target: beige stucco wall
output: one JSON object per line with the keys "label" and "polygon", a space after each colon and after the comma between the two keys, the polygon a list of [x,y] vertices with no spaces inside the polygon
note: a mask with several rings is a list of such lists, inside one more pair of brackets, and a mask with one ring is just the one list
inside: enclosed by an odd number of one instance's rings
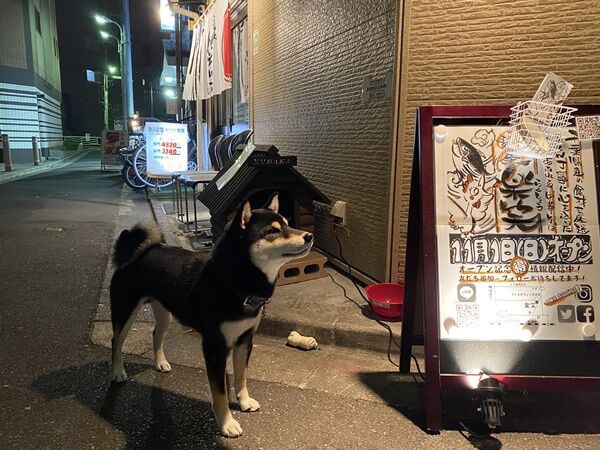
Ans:
{"label": "beige stucco wall", "polygon": [[[298,155],[298,169],[331,199],[348,201],[348,227],[350,235],[340,232],[346,258],[363,273],[374,279],[384,280],[386,272],[386,259],[389,255],[388,216],[391,153],[392,105],[384,100],[363,105],[361,98],[362,80],[368,76],[381,76],[394,65],[395,0],[330,0],[316,1],[280,0],[250,0],[248,9],[250,25],[250,42],[255,46],[250,50],[251,110],[251,125],[255,131],[254,143],[276,145],[284,153]],[[338,255],[331,222],[322,215],[317,220],[317,245],[331,254]]]}
{"label": "beige stucco wall", "polygon": [[600,103],[600,0],[458,0],[450,1],[404,0],[401,46],[398,124],[399,129],[396,171],[392,250],[392,278],[403,280],[406,230],[413,144],[415,108],[420,105],[445,104],[511,104],[532,97],[546,73],[552,71],[565,78],[575,86],[569,98],[570,103]]}

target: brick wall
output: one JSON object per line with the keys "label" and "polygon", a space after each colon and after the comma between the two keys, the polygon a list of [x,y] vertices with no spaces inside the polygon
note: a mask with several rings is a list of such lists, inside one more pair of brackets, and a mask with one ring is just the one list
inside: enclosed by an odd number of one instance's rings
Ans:
{"label": "brick wall", "polygon": [[[298,155],[298,169],[333,200],[348,201],[348,225],[351,235],[340,232],[346,258],[362,272],[375,279],[384,280],[388,253],[388,214],[392,109],[384,100],[365,105],[361,101],[362,80],[368,75],[382,75],[394,65],[395,0],[329,0],[325,1],[269,0],[251,0],[249,4],[250,42],[256,44],[250,56],[251,102],[251,125],[255,130],[255,143],[274,144],[285,153]],[[317,245],[332,254],[338,255],[330,221],[320,217],[317,224]]]}
{"label": "brick wall", "polygon": [[568,98],[571,103],[600,103],[600,0],[456,0],[449,2],[422,0],[404,0],[399,119],[399,141],[396,168],[393,250],[392,268],[396,268],[393,278],[403,280],[407,214],[413,142],[415,108],[420,105],[443,104],[512,104],[532,97],[545,74],[551,70],[576,85]]}

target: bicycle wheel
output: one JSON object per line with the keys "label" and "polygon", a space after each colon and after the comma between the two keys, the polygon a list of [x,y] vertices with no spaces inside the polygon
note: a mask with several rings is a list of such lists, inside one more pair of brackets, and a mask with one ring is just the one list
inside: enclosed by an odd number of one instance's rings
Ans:
{"label": "bicycle wheel", "polygon": [[129,163],[125,163],[122,168],[121,173],[125,183],[133,190],[140,190],[146,187],[146,186],[140,179],[136,174],[133,166]]}
{"label": "bicycle wheel", "polygon": [[141,145],[135,152],[133,156],[133,161],[132,165],[135,172],[140,181],[146,186],[153,187],[158,189],[165,188],[171,185],[173,182],[172,178],[156,178],[147,176],[146,151],[145,145]]}

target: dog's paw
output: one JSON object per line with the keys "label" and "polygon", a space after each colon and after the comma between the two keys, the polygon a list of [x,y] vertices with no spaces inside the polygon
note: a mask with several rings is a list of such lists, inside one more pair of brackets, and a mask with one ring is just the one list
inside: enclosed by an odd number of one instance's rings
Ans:
{"label": "dog's paw", "polygon": [[112,376],[112,382],[119,383],[125,382],[128,378],[126,373],[124,369],[122,368],[115,368],[117,369],[113,369]]}
{"label": "dog's paw", "polygon": [[244,433],[239,423],[230,415],[224,422],[220,427],[220,431],[222,435],[229,438],[233,438],[241,436]]}
{"label": "dog's paw", "polygon": [[246,412],[252,412],[256,411],[260,409],[260,404],[255,399],[249,397],[242,399],[238,399],[239,404],[241,411]]}
{"label": "dog's paw", "polygon": [[159,372],[171,372],[171,366],[167,360],[163,360],[161,361],[157,361],[155,365],[155,369]]}

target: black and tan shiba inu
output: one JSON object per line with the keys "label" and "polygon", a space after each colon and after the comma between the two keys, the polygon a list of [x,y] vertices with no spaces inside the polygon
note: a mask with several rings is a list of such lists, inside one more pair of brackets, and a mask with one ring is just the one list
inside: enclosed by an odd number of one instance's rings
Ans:
{"label": "black and tan shiba inu", "polygon": [[287,261],[308,255],[313,243],[313,234],[291,228],[285,218],[278,214],[278,195],[274,194],[265,208],[252,210],[248,201],[240,209],[210,254],[197,253],[164,245],[160,233],[155,229],[139,225],[121,233],[115,245],[114,260],[117,268],[112,278],[110,292],[113,333],[112,348],[112,381],[121,382],[126,380],[122,357],[122,344],[142,303],[151,302],[156,321],[153,337],[156,369],[164,373],[172,370],[163,351],[163,336],[170,323],[172,314],[182,323],[191,327],[201,333],[203,350],[212,398],[213,410],[221,432],[224,436],[235,437],[242,434],[242,429],[230,412],[226,387],[226,362],[229,352],[233,350],[234,381],[237,400],[242,411],[257,411],[261,405],[249,395],[246,383],[246,372],[251,351],[253,336],[259,324],[264,303],[271,297],[280,267]]}

